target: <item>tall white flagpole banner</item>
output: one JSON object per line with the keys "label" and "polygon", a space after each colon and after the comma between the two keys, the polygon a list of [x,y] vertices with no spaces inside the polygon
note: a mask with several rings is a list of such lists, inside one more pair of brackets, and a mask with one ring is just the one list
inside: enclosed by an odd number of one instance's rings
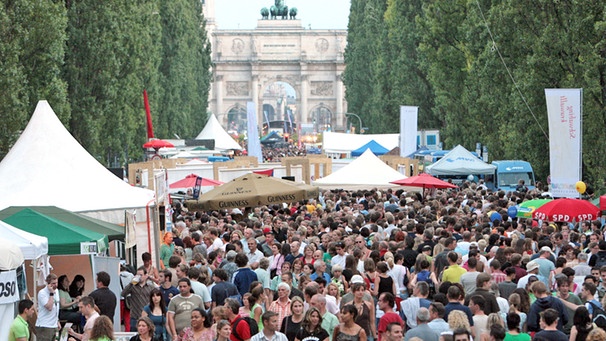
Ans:
{"label": "tall white flagpole banner", "polygon": [[551,193],[555,197],[580,197],[574,185],[582,178],[582,89],[545,89],[549,127]]}
{"label": "tall white flagpole banner", "polygon": [[254,102],[247,102],[247,119],[248,123],[247,127],[248,149],[248,155],[258,157],[259,163],[263,163],[263,158],[260,141],[255,104]]}
{"label": "tall white flagpole banner", "polygon": [[417,150],[417,146],[418,114],[418,106],[400,106],[400,156],[405,157],[413,153]]}

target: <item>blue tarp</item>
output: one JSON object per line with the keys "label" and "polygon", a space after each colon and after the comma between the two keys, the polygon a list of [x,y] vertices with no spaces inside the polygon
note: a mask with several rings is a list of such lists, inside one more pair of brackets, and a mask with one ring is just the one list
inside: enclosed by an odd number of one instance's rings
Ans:
{"label": "blue tarp", "polygon": [[378,143],[374,140],[371,140],[371,141],[367,143],[361,147],[352,151],[350,156],[359,156],[363,154],[367,149],[370,149],[372,153],[378,156],[381,155],[385,154],[390,151],[389,150]]}

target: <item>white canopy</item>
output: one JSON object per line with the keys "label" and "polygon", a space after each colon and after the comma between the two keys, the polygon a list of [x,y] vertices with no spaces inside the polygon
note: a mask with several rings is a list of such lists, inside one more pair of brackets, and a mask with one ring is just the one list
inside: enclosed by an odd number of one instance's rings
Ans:
{"label": "white canopy", "polygon": [[382,161],[369,150],[366,150],[363,154],[348,165],[327,176],[312,182],[313,185],[318,186],[322,189],[338,189],[357,190],[377,188],[391,188],[400,187],[389,182],[406,178],[406,176],[393,169]]}
{"label": "white canopy", "polygon": [[211,114],[210,118],[203,129],[198,135],[195,139],[199,140],[202,139],[208,139],[215,140],[215,149],[224,150],[241,150],[242,148],[222,127],[214,114]]}
{"label": "white canopy", "polygon": [[15,144],[0,164],[0,209],[12,206],[55,206],[75,212],[112,210],[116,209],[145,207],[154,197],[154,191],[133,187],[114,175],[89,154],[70,134],[57,117],[47,101],[40,101],[27,126]]}
{"label": "white canopy", "polygon": [[493,173],[497,166],[495,166],[484,162],[460,145],[459,145],[454,148],[440,160],[426,168],[427,173],[435,176],[444,175],[464,175],[487,174]]}
{"label": "white canopy", "polygon": [[48,241],[47,237],[39,236],[19,229],[0,220],[0,236],[5,239],[10,240],[12,245],[13,243],[20,248],[24,258],[27,260],[34,260],[48,253]]}
{"label": "white canopy", "polygon": [[399,146],[399,134],[352,134],[329,132],[324,132],[322,139],[322,147],[325,153],[349,153],[354,150],[359,148],[364,145],[373,140],[389,150]]}

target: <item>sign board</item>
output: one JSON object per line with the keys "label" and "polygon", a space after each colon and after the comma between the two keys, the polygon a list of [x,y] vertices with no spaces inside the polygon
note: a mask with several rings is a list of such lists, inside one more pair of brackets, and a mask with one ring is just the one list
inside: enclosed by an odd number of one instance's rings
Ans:
{"label": "sign board", "polygon": [[81,248],[80,254],[96,254],[99,252],[97,243],[95,242],[81,242],[80,245],[80,250]]}
{"label": "sign board", "polygon": [[19,300],[19,292],[17,283],[17,279],[16,270],[6,271],[0,272],[0,304],[10,304],[15,302]]}

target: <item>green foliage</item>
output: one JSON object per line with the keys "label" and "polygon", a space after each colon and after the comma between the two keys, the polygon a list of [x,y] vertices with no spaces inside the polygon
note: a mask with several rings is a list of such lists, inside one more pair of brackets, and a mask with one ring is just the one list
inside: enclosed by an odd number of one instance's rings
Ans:
{"label": "green foliage", "polygon": [[69,106],[67,100],[67,87],[61,76],[64,54],[66,14],[63,4],[52,1],[5,1],[0,7],[0,112],[2,116],[0,123],[0,159],[6,154],[21,132],[39,100],[46,99],[51,103],[60,119],[65,122],[69,117]]}
{"label": "green foliage", "polygon": [[207,98],[210,85],[210,48],[205,30],[200,0],[161,1],[157,0],[92,2],[80,0],[24,0],[20,1],[5,1],[0,7],[0,110],[3,118],[0,122],[0,157],[4,156],[23,128],[39,100],[46,99],[77,140],[103,164],[122,164],[142,158],[143,152],[141,145],[146,141],[145,116],[142,90],[148,90],[157,138],[171,138],[175,132],[184,137],[191,137],[201,129],[206,119]]}
{"label": "green foliage", "polygon": [[161,81],[163,92],[162,100],[159,107],[161,114],[157,123],[158,132],[165,136],[172,136],[176,134],[182,137],[192,138],[196,136],[203,127],[206,120],[207,95],[210,89],[210,46],[204,26],[201,3],[197,0],[175,0],[173,1],[161,1],[162,25],[162,35],[161,42],[163,49],[160,71],[162,75]]}
{"label": "green foliage", "polygon": [[583,88],[583,154],[584,178],[595,187],[601,187],[606,177],[606,139],[601,138],[606,119],[606,15],[604,4],[594,0],[537,1],[523,0],[492,1],[488,0],[432,0],[426,1],[404,0],[388,0],[380,21],[370,25],[369,18],[377,18],[381,7],[376,5],[378,1],[353,1],[351,5],[345,79],[349,111],[357,113],[367,122],[369,111],[373,133],[396,133],[399,105],[419,105],[419,128],[439,128],[447,149],[459,144],[472,149],[478,141],[489,147],[491,159],[526,159],[531,161],[540,180],[544,181],[549,172],[549,153],[548,128],[544,88]]}

